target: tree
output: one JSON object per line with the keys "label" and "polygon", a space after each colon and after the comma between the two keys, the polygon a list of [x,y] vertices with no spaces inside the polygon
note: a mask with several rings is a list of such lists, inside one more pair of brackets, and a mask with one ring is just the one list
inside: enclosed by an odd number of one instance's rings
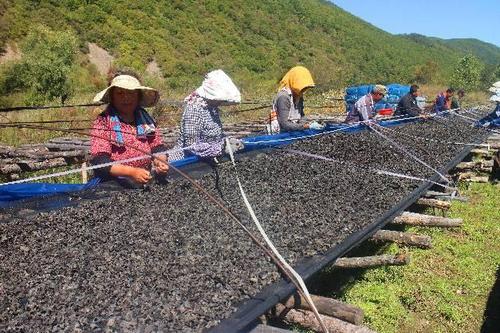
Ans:
{"label": "tree", "polygon": [[465,88],[469,90],[473,90],[478,88],[481,82],[481,77],[484,65],[473,55],[466,55],[458,61],[454,69],[451,79],[450,86],[458,88]]}
{"label": "tree", "polygon": [[71,95],[72,89],[69,77],[74,65],[77,51],[77,41],[73,34],[69,32],[55,32],[50,30],[43,26],[39,26],[27,35],[25,39],[21,44],[22,59],[17,63],[10,67],[10,72],[5,75],[14,79],[4,86],[5,92],[21,91],[26,93],[25,102],[32,105],[40,104],[59,98],[63,101]]}
{"label": "tree", "polygon": [[414,74],[414,81],[421,84],[424,84],[432,82],[434,80],[437,73],[439,67],[437,63],[433,61],[429,60],[424,64],[418,65],[415,67]]}

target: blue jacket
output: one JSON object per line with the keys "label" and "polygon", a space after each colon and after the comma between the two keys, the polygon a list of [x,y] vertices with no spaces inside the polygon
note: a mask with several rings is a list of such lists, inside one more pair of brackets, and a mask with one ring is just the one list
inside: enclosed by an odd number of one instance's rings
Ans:
{"label": "blue jacket", "polygon": [[441,92],[436,98],[434,108],[434,112],[439,112],[447,110],[450,110],[449,101],[446,97],[444,92]]}

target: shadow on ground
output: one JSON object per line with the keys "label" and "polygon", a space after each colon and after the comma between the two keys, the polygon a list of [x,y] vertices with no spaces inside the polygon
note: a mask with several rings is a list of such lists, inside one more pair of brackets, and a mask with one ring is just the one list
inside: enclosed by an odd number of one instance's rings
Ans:
{"label": "shadow on ground", "polygon": [[483,324],[481,328],[481,333],[490,333],[499,332],[500,326],[500,266],[499,266],[496,273],[496,280],[493,286],[489,295],[484,314],[484,320]]}

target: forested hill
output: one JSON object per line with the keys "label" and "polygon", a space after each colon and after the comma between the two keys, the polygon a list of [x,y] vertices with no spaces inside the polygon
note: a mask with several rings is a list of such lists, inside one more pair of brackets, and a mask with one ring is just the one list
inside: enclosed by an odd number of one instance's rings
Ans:
{"label": "forested hill", "polygon": [[432,37],[429,37],[417,34],[409,34],[407,35],[400,35],[423,45],[433,47],[440,45],[451,48],[459,52],[472,54],[487,64],[494,65],[500,64],[500,48],[493,44],[481,41],[481,40],[470,38],[464,38],[444,39]]}
{"label": "forested hill", "polygon": [[[468,44],[422,43],[406,36],[392,35],[367,23],[326,1],[310,0],[203,0],[144,0],[140,1],[112,0],[0,0],[0,10],[3,14],[0,24],[0,47],[11,41],[20,42],[36,26],[42,25],[54,31],[72,32],[76,37],[81,51],[85,53],[87,42],[93,42],[109,51],[116,59],[117,65],[127,65],[143,71],[147,63],[154,59],[159,65],[168,89],[181,92],[191,88],[200,82],[202,75],[211,69],[220,68],[226,70],[245,91],[273,91],[277,81],[288,68],[299,63],[310,68],[317,82],[325,87],[338,87],[369,82],[396,82],[431,81],[446,84],[457,61],[470,51]],[[480,58],[488,61],[500,55],[500,49],[496,47],[483,51],[488,55]]]}

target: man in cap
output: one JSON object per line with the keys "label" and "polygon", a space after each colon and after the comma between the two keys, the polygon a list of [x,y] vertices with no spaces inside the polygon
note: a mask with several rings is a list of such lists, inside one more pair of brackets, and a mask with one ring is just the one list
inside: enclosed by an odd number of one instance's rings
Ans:
{"label": "man in cap", "polygon": [[370,93],[362,97],[355,103],[353,108],[349,112],[345,121],[347,123],[351,123],[370,120],[375,116],[375,104],[384,98],[387,93],[387,88],[383,85],[376,84],[372,89]]}

